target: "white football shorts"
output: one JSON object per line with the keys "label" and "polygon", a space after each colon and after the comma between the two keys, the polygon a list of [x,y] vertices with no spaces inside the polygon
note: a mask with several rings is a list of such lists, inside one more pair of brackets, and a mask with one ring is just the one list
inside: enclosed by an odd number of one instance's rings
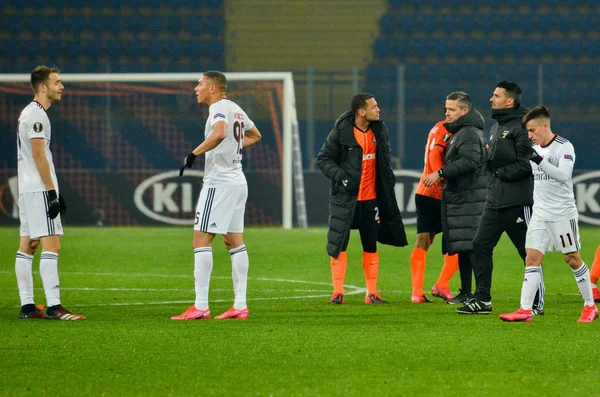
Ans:
{"label": "white football shorts", "polygon": [[242,185],[227,187],[203,187],[200,193],[195,215],[194,224],[194,230],[215,234],[242,233],[244,228],[244,223],[245,207],[248,195],[248,188],[246,184]]}
{"label": "white football shorts", "polygon": [[46,196],[47,192],[33,192],[29,193],[24,193],[20,195],[18,200],[20,223],[20,237],[28,236],[33,240],[37,240],[42,237],[56,235],[60,236],[63,235],[63,230],[60,213],[55,219],[50,219],[47,214],[48,206]]}
{"label": "white football shorts", "polygon": [[581,245],[578,224],[578,218],[569,220],[555,221],[545,221],[536,219],[535,211],[528,225],[526,237],[526,248],[535,249],[543,253],[554,250],[561,251],[565,254],[581,250]]}

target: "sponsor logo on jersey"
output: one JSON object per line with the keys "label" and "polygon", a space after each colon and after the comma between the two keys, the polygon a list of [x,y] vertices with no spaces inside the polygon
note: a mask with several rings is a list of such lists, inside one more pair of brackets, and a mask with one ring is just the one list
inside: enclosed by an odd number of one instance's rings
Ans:
{"label": "sponsor logo on jersey", "polygon": [[371,160],[375,160],[376,156],[375,152],[370,154],[364,154],[363,157],[363,161]]}
{"label": "sponsor logo on jersey", "polygon": [[35,122],[33,126],[33,130],[38,133],[42,133],[43,131],[43,124],[39,122]]}
{"label": "sponsor logo on jersey", "polygon": [[133,200],[135,205],[140,212],[152,219],[161,222],[173,225],[192,225],[194,221],[194,217],[195,205],[201,186],[199,178],[204,177],[204,172],[196,170],[186,170],[184,176],[179,178],[179,170],[161,173],[153,176],[140,183],[135,190]]}
{"label": "sponsor logo on jersey", "polygon": [[569,161],[574,161],[573,156],[569,154],[565,154],[564,157],[564,159],[571,160]]}

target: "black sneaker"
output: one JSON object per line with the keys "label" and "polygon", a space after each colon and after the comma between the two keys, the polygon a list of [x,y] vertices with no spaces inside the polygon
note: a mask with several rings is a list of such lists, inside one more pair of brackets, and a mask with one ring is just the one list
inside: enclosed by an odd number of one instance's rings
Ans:
{"label": "black sneaker", "polygon": [[544,309],[542,308],[533,308],[532,310],[532,314],[537,316],[544,315]]}
{"label": "black sneaker", "polygon": [[44,319],[46,314],[44,310],[44,306],[45,305],[41,304],[36,307],[34,307],[33,311],[25,311],[21,310],[20,314],[20,318],[23,319]]}
{"label": "black sneaker", "polygon": [[475,298],[472,298],[465,303],[465,305],[456,309],[456,312],[460,314],[490,314],[492,311],[492,306],[491,301],[487,302],[481,301]]}
{"label": "black sneaker", "polygon": [[451,299],[447,301],[447,304],[465,304],[469,299],[473,298],[472,294],[464,292],[461,289],[460,293]]}
{"label": "black sneaker", "polygon": [[334,293],[332,297],[329,302],[329,304],[335,304],[339,305],[344,303],[344,294],[338,293]]}

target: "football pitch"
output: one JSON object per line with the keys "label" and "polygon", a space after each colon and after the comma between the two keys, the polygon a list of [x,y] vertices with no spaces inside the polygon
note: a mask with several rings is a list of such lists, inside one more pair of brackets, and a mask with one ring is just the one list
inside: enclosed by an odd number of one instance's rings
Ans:
{"label": "football pitch", "polygon": [[[455,308],[437,299],[431,304],[410,304],[410,257],[416,229],[407,227],[410,247],[398,248],[380,245],[379,289],[389,305],[365,305],[359,237],[353,233],[350,243],[345,306],[327,305],[332,291],[328,256],[325,251],[326,229],[291,230],[251,228],[244,233],[250,259],[248,292],[249,320],[170,321],[170,317],[184,311],[194,301],[192,235],[190,228],[67,228],[58,262],[63,306],[88,318],[84,321],[20,320],[14,263],[19,228],[0,228],[0,253],[3,265],[0,271],[0,395],[62,396],[195,395],[259,396],[490,395],[592,395],[598,393],[597,372],[599,320],[591,324],[577,323],[583,305],[572,272],[559,253],[550,253],[545,260],[546,314],[528,323],[502,323],[497,315],[518,309],[524,267],[506,236],[496,249],[493,288],[493,315],[456,315]],[[210,295],[212,317],[226,311],[233,303],[230,258],[218,236],[213,249],[215,258]],[[429,252],[425,280],[427,294],[439,276],[442,258],[438,239]],[[600,237],[600,229],[582,227],[583,258],[590,265]],[[39,250],[34,261],[36,303],[45,303],[39,272]],[[452,281],[452,292],[458,292],[458,272]]]}

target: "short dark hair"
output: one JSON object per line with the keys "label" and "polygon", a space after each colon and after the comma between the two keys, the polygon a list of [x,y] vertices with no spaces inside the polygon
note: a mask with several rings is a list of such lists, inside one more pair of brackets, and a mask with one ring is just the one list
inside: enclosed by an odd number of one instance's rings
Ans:
{"label": "short dark hair", "polygon": [[551,116],[548,107],[544,105],[538,105],[532,109],[523,117],[522,121],[522,125],[524,129],[526,129],[526,125],[529,121],[537,119],[546,119],[549,121],[551,120]]}
{"label": "short dark hair", "polygon": [[520,104],[522,91],[520,87],[517,83],[513,82],[506,81],[502,81],[498,83],[496,87],[505,89],[508,97],[514,99],[515,107]]}
{"label": "short dark hair", "polygon": [[40,84],[49,84],[49,76],[53,73],[60,73],[59,69],[55,67],[48,67],[44,65],[38,65],[31,73],[30,84],[35,94],[37,94]]}
{"label": "short dark hair", "polygon": [[458,103],[459,107],[463,109],[466,108],[470,111],[472,108],[472,101],[470,97],[466,92],[460,91],[456,91],[447,95],[446,99],[449,100],[456,100]]}
{"label": "short dark hair", "polygon": [[217,71],[208,71],[203,73],[204,76],[211,80],[215,83],[215,86],[224,91],[228,90],[227,89],[227,80],[225,74],[221,72]]}
{"label": "short dark hair", "polygon": [[366,107],[366,101],[375,97],[371,94],[365,93],[358,93],[352,97],[351,104],[351,111],[356,112],[360,109],[362,109]]}

